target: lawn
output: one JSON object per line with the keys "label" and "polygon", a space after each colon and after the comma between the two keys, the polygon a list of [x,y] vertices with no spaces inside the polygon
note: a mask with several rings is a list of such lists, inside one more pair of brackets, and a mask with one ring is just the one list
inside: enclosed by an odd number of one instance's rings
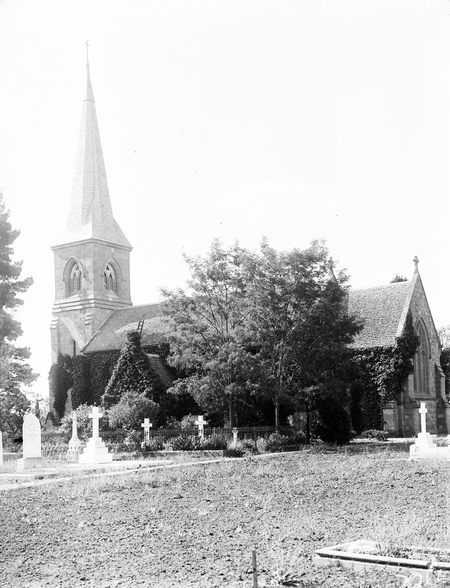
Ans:
{"label": "lawn", "polygon": [[[359,538],[376,540],[387,546],[415,545],[449,547],[450,464],[443,462],[409,462],[407,453],[383,448],[355,453],[344,449],[327,451],[307,450],[293,453],[250,457],[223,463],[135,473],[113,478],[77,479],[65,483],[0,493],[0,569],[1,587],[144,587],[252,587],[252,550],[257,550],[258,586],[339,587],[363,588],[413,586],[416,580],[397,577],[394,572],[377,571],[359,575],[339,567],[318,568],[311,561],[316,549]],[[441,587],[450,585],[450,577],[436,576],[426,586]]]}

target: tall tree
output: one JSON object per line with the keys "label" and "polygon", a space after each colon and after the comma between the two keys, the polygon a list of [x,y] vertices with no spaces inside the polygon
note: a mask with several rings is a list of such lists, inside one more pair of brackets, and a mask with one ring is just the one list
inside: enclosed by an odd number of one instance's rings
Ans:
{"label": "tall tree", "polygon": [[248,314],[247,278],[244,266],[250,255],[237,244],[227,250],[216,239],[205,257],[185,258],[190,270],[190,278],[187,291],[180,289],[173,292],[163,291],[165,312],[171,323],[172,328],[171,353],[167,361],[186,377],[175,383],[173,389],[174,393],[189,392],[200,406],[207,411],[226,411],[227,420],[231,427],[236,425],[238,405],[253,387],[249,376],[255,364],[254,355],[248,349],[249,342],[245,327]]}
{"label": "tall tree", "polygon": [[280,426],[279,414],[280,402],[286,399],[307,404],[309,409],[313,399],[327,391],[337,394],[345,381],[345,370],[348,363],[348,345],[362,326],[346,313],[346,275],[342,272],[334,275],[334,264],[323,242],[313,242],[309,248],[302,251],[295,249],[290,252],[277,252],[264,241],[259,256],[255,257],[256,269],[252,269],[254,277],[250,291],[251,308],[249,324],[258,353],[261,384],[273,400],[275,411],[275,426]]}
{"label": "tall tree", "polygon": [[0,191],[0,346],[6,341],[15,341],[22,333],[21,325],[12,315],[13,311],[24,303],[18,296],[26,291],[32,284],[32,278],[19,279],[22,271],[22,261],[13,261],[13,257],[14,251],[12,245],[19,235],[20,231],[12,228],[9,218],[10,213],[4,201],[2,193]]}
{"label": "tall tree", "polygon": [[13,244],[21,232],[13,228],[9,220],[9,211],[0,192],[0,429],[4,427],[14,431],[20,428],[24,414],[29,410],[30,404],[26,397],[21,390],[22,386],[31,384],[37,377],[26,360],[30,357],[29,349],[15,347],[13,343],[22,333],[21,325],[13,315],[14,311],[24,302],[18,296],[27,290],[33,282],[31,278],[20,279],[22,268],[22,262],[13,261]]}
{"label": "tall tree", "polygon": [[29,349],[23,348],[18,348],[9,343],[4,342],[0,349],[0,431],[18,432],[22,424],[23,418],[31,407],[31,403],[21,389],[24,386],[30,385],[37,377],[33,372],[31,367],[26,361],[30,355]]}

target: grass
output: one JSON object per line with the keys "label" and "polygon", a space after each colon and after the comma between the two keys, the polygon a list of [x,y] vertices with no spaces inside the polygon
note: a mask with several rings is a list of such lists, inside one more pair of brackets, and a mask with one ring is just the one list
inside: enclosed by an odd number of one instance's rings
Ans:
{"label": "grass", "polygon": [[[238,587],[251,586],[251,550],[257,550],[259,586],[287,586],[332,588],[393,588],[419,585],[412,576],[402,580],[395,572],[375,571],[359,574],[338,567],[318,568],[311,563],[316,549],[360,538],[375,540],[386,549],[406,549],[409,545],[446,548],[450,545],[450,464],[443,462],[409,462],[407,453],[382,447],[379,451],[365,448],[354,454],[353,450],[310,449],[295,453],[247,458],[243,460],[154,471],[149,470],[117,477],[75,479],[63,484],[1,494],[0,526],[4,531],[0,543],[5,569],[0,565],[3,586],[12,586],[13,572],[20,569],[23,586],[37,574],[43,583],[49,562],[39,554],[52,547],[52,575],[73,586],[114,586],[114,577],[134,577],[120,586],[143,586],[150,576],[153,586],[221,586]],[[428,578],[426,586],[440,588],[450,585],[450,577],[436,574]],[[30,567],[21,558],[21,545],[26,545],[27,556],[32,563]]]}

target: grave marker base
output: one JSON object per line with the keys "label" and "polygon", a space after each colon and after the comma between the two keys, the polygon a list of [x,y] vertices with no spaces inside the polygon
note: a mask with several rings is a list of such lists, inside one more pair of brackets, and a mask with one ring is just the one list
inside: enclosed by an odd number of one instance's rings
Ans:
{"label": "grave marker base", "polygon": [[47,467],[47,460],[42,457],[29,457],[25,458],[21,458],[17,460],[17,470],[20,471],[39,468],[43,468]]}
{"label": "grave marker base", "polygon": [[113,461],[113,455],[108,453],[108,449],[100,437],[95,438],[90,438],[83,452],[79,457],[79,463],[93,464],[102,463],[109,463]]}

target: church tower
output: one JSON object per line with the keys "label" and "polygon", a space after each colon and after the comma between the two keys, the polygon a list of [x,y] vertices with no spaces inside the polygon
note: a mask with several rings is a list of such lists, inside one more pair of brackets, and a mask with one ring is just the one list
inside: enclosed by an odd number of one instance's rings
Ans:
{"label": "church tower", "polygon": [[52,311],[51,337],[52,347],[52,363],[56,362],[59,354],[76,355],[86,344],[113,310],[132,305],[130,294],[130,252],[132,248],[113,216],[97,120],[94,97],[90,78],[89,63],[87,59],[86,68],[86,94],[83,102],[81,124],[69,215],[66,225],[54,242],[55,299]]}

